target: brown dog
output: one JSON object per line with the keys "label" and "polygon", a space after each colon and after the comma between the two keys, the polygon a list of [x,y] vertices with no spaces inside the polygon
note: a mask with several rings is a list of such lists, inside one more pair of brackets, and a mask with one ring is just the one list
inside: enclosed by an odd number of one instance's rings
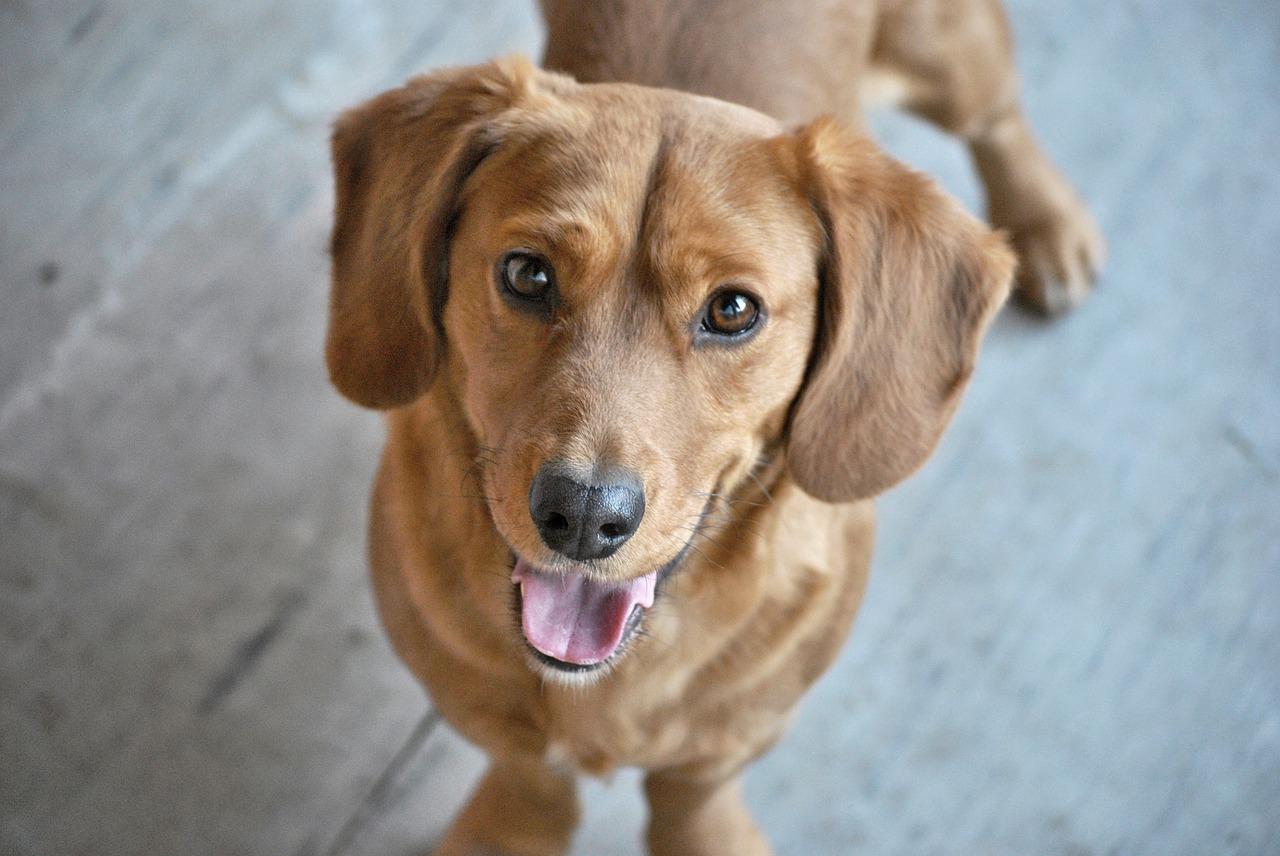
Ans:
{"label": "brown dog", "polygon": [[1027,297],[1051,309],[1083,294],[1099,251],[1092,224],[1033,142],[1016,107],[1006,28],[994,1],[804,2],[547,2],[549,66],[587,83],[511,60],[422,76],[342,116],[333,138],[337,188],[328,362],[335,385],[358,404],[387,410],[388,440],[372,499],[371,552],[377,602],[392,641],[450,723],[493,756],[490,770],[438,849],[442,853],[563,853],[578,817],[573,775],[632,764],[646,769],[651,852],[749,854],[769,852],[738,797],[737,774],[779,738],[793,704],[830,663],[847,633],[864,586],[873,537],[872,497],[917,469],[935,446],[971,373],[985,327],[1007,294],[1015,263],[1003,241],[923,178],[886,157],[856,126],[860,90],[896,88],[914,108],[971,141],[994,213],[1024,255]]}

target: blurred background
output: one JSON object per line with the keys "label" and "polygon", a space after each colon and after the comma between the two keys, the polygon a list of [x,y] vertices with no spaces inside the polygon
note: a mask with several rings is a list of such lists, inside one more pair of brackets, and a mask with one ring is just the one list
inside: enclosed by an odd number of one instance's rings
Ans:
{"label": "blurred background", "polygon": [[[363,560],[366,493],[382,440],[379,418],[345,403],[327,385],[321,361],[331,206],[326,130],[336,111],[422,70],[518,50],[537,57],[543,35],[531,1],[282,0],[7,1],[0,12],[0,854],[422,854],[465,798],[484,761],[440,720],[388,647],[373,615]],[[1049,854],[1056,856],[1280,854],[1280,5],[1271,0],[1009,0],[1029,112],[1048,149],[1090,202],[1110,241],[1111,259],[1097,294],[1071,317],[1047,324],[1008,309],[995,326],[971,392],[939,453],[920,475],[885,497],[874,578],[855,631],[838,664],[805,701],[789,737],[748,774],[748,799],[781,854]],[[879,115],[873,124],[884,143],[981,211],[978,187],[961,145],[906,117]],[[638,853],[644,811],[632,773],[587,786],[587,815],[576,854]]]}

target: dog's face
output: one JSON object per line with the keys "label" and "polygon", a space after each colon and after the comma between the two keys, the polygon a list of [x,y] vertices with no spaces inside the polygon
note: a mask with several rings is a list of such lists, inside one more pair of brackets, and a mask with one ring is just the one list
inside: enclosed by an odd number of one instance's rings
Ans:
{"label": "dog's face", "polygon": [[[528,125],[516,121],[465,183],[448,256],[449,295],[442,322],[449,341],[448,372],[484,452],[484,488],[497,528],[525,565],[543,572],[580,573],[605,581],[639,580],[670,566],[689,543],[712,497],[743,480],[766,444],[782,435],[789,406],[801,383],[815,324],[818,226],[769,141],[759,116],[714,102],[673,103],[662,93],[631,89],[620,104],[615,93],[587,89],[571,111],[544,107]],[[532,641],[554,658],[590,662],[612,653],[620,638],[614,625],[600,627],[601,638],[561,645],[525,624]],[[592,493],[624,493],[622,508],[592,510]],[[549,480],[566,495],[545,497]]]}
{"label": "dog's face", "polygon": [[509,62],[422,78],[344,117],[335,136],[338,200],[329,365],[337,386],[360,403],[382,407],[411,402],[433,382],[450,384],[478,448],[487,511],[512,553],[524,637],[543,666],[571,673],[592,669],[616,656],[693,538],[705,510],[749,476],[763,453],[786,454],[794,479],[821,499],[847,500],[868,496],[901,478],[929,454],[967,378],[982,330],[1007,289],[1011,263],[1001,244],[923,181],[827,123],[791,135],[754,111],[683,94],[623,86],[586,86]]}

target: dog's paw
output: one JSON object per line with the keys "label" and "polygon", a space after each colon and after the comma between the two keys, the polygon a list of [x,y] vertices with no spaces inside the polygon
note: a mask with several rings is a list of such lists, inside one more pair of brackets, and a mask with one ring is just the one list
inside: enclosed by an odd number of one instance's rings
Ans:
{"label": "dog's paw", "polygon": [[1007,232],[1019,259],[1016,294],[1023,304],[1046,315],[1060,315],[1078,306],[1091,292],[1105,260],[1105,243],[1091,214],[1069,188],[1063,187],[1051,195],[1058,198],[1040,205],[1036,218],[1015,223],[995,223]]}

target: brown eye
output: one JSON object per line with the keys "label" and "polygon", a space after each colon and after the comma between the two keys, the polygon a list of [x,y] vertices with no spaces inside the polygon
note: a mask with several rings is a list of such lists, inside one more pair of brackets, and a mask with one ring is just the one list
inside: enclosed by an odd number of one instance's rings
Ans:
{"label": "brown eye", "polygon": [[743,334],[753,328],[759,318],[760,312],[758,304],[754,298],[742,292],[722,291],[714,296],[709,303],[703,321],[703,328],[709,332],[723,336],[735,336]]}
{"label": "brown eye", "polygon": [[499,266],[503,287],[515,297],[525,300],[542,300],[548,296],[554,284],[554,271],[547,261],[529,253],[514,252],[507,255]]}

